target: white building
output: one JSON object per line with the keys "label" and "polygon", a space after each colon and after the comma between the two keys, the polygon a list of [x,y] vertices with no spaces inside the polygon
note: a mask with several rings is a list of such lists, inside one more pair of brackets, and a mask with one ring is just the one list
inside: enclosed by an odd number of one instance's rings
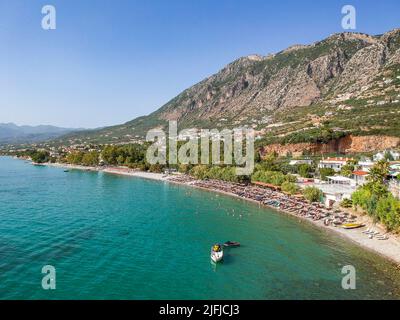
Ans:
{"label": "white building", "polygon": [[342,176],[327,176],[328,182],[328,184],[333,185],[343,185],[354,186],[356,185],[356,181],[350,178]]}
{"label": "white building", "polygon": [[400,163],[392,163],[389,167],[390,170],[393,171],[400,171]]}
{"label": "white building", "polygon": [[307,159],[300,159],[298,160],[291,160],[289,163],[289,165],[293,166],[296,165],[306,164],[311,165],[313,164],[313,160]]}
{"label": "white building", "polygon": [[324,205],[329,208],[333,206],[336,203],[340,203],[344,199],[351,199],[351,195],[357,188],[355,184],[351,179],[344,177],[331,177],[331,183],[303,183],[305,184],[300,183],[298,184],[302,189],[308,186],[312,186],[317,188],[321,190],[323,194],[324,198]]}
{"label": "white building", "polygon": [[389,184],[389,189],[393,196],[398,198],[399,200],[400,198],[400,183],[399,181],[392,180]]}
{"label": "white building", "polygon": [[375,162],[368,160],[364,160],[366,161],[359,161],[358,163],[358,167],[360,171],[362,171],[369,172],[371,168],[375,165]]}
{"label": "white building", "polygon": [[369,171],[358,170],[353,172],[353,179],[355,182],[357,186],[365,184],[367,182],[368,172]]}
{"label": "white building", "polygon": [[339,172],[343,166],[347,164],[348,161],[355,160],[351,158],[327,158],[321,160],[318,165],[318,168],[328,168],[332,169],[336,172]]}
{"label": "white building", "polygon": [[351,194],[347,193],[337,192],[333,191],[331,192],[324,192],[324,203],[325,207],[330,208],[336,203],[339,203],[343,201],[343,199],[351,199]]}
{"label": "white building", "polygon": [[388,151],[380,152],[378,153],[373,156],[373,160],[375,161],[379,161],[385,159],[386,152],[387,153],[389,153],[394,160],[399,160],[400,158],[400,153],[392,150],[386,150]]}
{"label": "white building", "polygon": [[351,199],[351,194],[355,191],[356,187],[356,181],[350,178],[342,176],[327,176],[328,184],[320,189],[323,191],[325,202],[325,207],[332,207],[336,203],[340,203],[344,199]]}

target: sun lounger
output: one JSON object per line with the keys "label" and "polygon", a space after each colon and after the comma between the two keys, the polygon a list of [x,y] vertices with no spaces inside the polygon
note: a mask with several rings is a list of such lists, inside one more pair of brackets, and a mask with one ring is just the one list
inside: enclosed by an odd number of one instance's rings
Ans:
{"label": "sun lounger", "polygon": [[384,236],[381,236],[375,237],[379,240],[387,240],[390,238],[386,235],[382,235]]}
{"label": "sun lounger", "polygon": [[366,230],[361,232],[365,234],[369,234],[371,232],[371,228],[369,228]]}

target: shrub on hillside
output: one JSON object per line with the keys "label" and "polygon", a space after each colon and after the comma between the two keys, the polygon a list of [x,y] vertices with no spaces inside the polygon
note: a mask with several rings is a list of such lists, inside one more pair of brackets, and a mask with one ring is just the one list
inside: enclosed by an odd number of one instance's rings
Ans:
{"label": "shrub on hillside", "polygon": [[311,202],[319,202],[323,195],[322,191],[319,189],[315,187],[307,187],[303,190],[303,194],[306,199]]}
{"label": "shrub on hillside", "polygon": [[290,182],[284,182],[281,187],[282,189],[282,191],[289,193],[293,195],[297,193],[299,191],[299,187],[294,183]]}

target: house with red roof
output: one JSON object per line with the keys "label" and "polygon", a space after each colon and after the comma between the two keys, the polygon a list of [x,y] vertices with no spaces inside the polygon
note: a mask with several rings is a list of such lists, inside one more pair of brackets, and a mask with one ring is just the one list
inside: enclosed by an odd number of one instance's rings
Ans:
{"label": "house with red roof", "polygon": [[352,177],[355,181],[357,186],[358,185],[362,185],[366,183],[367,182],[367,178],[369,174],[367,171],[359,170],[355,170],[357,171],[353,171],[353,177]]}

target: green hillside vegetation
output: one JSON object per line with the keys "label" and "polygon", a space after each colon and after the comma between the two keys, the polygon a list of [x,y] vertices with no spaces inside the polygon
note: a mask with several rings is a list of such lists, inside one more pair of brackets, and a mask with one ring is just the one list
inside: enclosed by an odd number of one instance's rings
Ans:
{"label": "green hillside vegetation", "polygon": [[391,231],[400,231],[400,200],[394,197],[389,191],[384,181],[389,172],[389,165],[386,160],[382,160],[375,165],[371,170],[368,179],[368,183],[360,187],[357,191],[352,194],[352,203],[355,209],[361,210],[371,216],[374,220],[382,223]]}
{"label": "green hillside vegetation", "polygon": [[30,158],[31,156],[32,161],[39,164],[49,162],[51,158],[50,157],[49,153],[46,151],[32,151],[30,152],[29,153]]}

